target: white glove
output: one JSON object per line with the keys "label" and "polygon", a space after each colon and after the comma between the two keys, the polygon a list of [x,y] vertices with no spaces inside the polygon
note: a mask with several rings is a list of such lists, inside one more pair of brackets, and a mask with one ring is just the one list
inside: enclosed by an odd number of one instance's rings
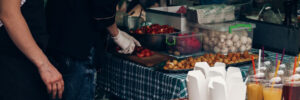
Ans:
{"label": "white glove", "polygon": [[134,50],[135,46],[141,46],[141,44],[134,38],[125,32],[120,30],[119,31],[118,29],[119,33],[117,36],[113,37],[112,37],[115,43],[121,47],[123,49],[117,52],[120,52],[118,53],[127,54],[131,54]]}
{"label": "white glove", "polygon": [[[21,0],[21,6],[27,1],[25,0]],[[3,24],[0,19],[0,27],[4,25]]]}

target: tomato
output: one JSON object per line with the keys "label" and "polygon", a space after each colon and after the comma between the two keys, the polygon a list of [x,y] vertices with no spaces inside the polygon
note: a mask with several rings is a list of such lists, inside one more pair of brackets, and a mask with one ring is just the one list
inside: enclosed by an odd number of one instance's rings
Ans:
{"label": "tomato", "polygon": [[149,51],[144,50],[143,49],[141,53],[145,54],[146,53]]}
{"label": "tomato", "polygon": [[154,52],[153,51],[149,52],[152,54],[150,55],[154,55]]}
{"label": "tomato", "polygon": [[156,30],[160,29],[162,27],[158,24],[154,24],[150,26],[151,29]]}
{"label": "tomato", "polygon": [[170,26],[166,25],[162,25],[162,28],[168,28]]}
{"label": "tomato", "polygon": [[135,50],[137,52],[141,52],[143,49],[143,47],[136,47]]}
{"label": "tomato", "polygon": [[150,35],[151,34],[157,34],[159,32],[155,31],[151,31]]}
{"label": "tomato", "polygon": [[146,52],[145,55],[145,57],[147,57],[151,56],[151,53],[150,52]]}
{"label": "tomato", "polygon": [[136,32],[136,34],[143,34],[143,31],[141,29],[137,29]]}
{"label": "tomato", "polygon": [[163,29],[159,29],[158,32],[159,33],[166,33],[166,31],[162,28]]}
{"label": "tomato", "polygon": [[145,49],[142,51],[149,52],[151,51],[149,49]]}
{"label": "tomato", "polygon": [[145,54],[143,53],[139,53],[136,55],[140,58],[146,57],[145,56]]}

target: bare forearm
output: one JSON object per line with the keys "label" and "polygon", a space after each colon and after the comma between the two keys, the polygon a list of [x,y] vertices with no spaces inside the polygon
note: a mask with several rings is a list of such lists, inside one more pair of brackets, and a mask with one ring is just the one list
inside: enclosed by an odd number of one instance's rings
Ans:
{"label": "bare forearm", "polygon": [[36,65],[39,68],[45,65],[50,63],[45,55],[39,47],[33,38],[30,31],[24,18],[20,12],[18,12],[14,13],[2,14],[0,17],[2,22],[3,22],[8,34],[17,47]]}
{"label": "bare forearm", "polygon": [[110,34],[114,37],[118,35],[119,31],[118,32],[118,28],[115,22],[114,24],[108,27],[107,28]]}

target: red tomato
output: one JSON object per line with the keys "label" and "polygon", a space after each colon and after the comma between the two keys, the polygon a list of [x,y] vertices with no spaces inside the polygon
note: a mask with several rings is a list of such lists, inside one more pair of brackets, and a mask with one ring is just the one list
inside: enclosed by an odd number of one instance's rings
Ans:
{"label": "red tomato", "polygon": [[163,29],[159,29],[158,33],[165,33],[167,32]]}
{"label": "red tomato", "polygon": [[148,33],[148,34],[152,32],[149,28],[148,30],[147,28],[146,33]]}
{"label": "red tomato", "polygon": [[150,35],[151,34],[157,34],[159,32],[155,31],[151,31]]}
{"label": "red tomato", "polygon": [[143,47],[136,47],[135,50],[137,52],[141,52],[143,49]]}
{"label": "red tomato", "polygon": [[162,27],[158,24],[154,24],[150,26],[151,29],[156,30],[160,29]]}
{"label": "red tomato", "polygon": [[148,49],[144,49],[145,52],[150,52],[150,50]]}
{"label": "red tomato", "polygon": [[143,34],[143,31],[141,29],[137,29],[136,32],[136,34]]}
{"label": "red tomato", "polygon": [[147,52],[145,50],[141,50],[143,51],[139,52],[145,54]]}
{"label": "red tomato", "polygon": [[166,25],[162,25],[162,28],[168,28],[170,26]]}
{"label": "red tomato", "polygon": [[149,52],[152,54],[150,55],[154,55],[154,52],[153,51]]}
{"label": "red tomato", "polygon": [[151,56],[150,52],[146,52],[145,55],[145,57],[147,57]]}
{"label": "red tomato", "polygon": [[146,57],[145,56],[145,54],[143,53],[139,53],[136,55],[140,58]]}

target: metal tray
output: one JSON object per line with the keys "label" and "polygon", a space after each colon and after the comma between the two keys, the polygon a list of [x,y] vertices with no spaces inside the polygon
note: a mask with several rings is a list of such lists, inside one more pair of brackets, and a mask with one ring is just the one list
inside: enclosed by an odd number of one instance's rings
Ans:
{"label": "metal tray", "polygon": [[190,71],[194,69],[185,69],[173,70],[169,69],[171,70],[166,70],[162,68],[165,66],[166,62],[162,62],[164,63],[157,64],[154,68],[155,70],[166,73],[188,73],[186,72]]}

